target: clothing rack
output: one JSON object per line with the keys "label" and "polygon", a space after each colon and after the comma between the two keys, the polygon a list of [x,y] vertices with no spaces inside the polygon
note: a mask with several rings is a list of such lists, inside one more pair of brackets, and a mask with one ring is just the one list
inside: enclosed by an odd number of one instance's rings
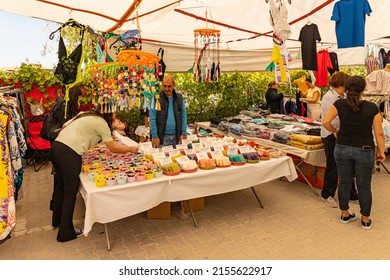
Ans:
{"label": "clothing rack", "polygon": [[16,97],[20,105],[21,116],[23,117],[25,115],[25,111],[24,109],[26,104],[25,103],[24,96],[24,92],[22,89],[18,88],[16,88],[16,89],[11,86],[3,86],[5,87],[0,87],[0,96],[9,96]]}

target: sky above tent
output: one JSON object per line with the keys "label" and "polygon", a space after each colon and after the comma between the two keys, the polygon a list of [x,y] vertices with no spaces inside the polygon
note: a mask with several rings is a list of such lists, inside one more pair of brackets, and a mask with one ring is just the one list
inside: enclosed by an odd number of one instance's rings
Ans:
{"label": "sky above tent", "polygon": [[[0,11],[0,36],[2,43],[0,47],[1,56],[0,63],[0,68],[12,68],[20,66],[22,62],[39,63],[43,66],[51,69],[57,61],[57,53],[56,55],[57,42],[49,40],[48,35],[53,24],[44,20],[23,16],[8,13]],[[48,49],[45,55],[41,55],[46,45]]]}

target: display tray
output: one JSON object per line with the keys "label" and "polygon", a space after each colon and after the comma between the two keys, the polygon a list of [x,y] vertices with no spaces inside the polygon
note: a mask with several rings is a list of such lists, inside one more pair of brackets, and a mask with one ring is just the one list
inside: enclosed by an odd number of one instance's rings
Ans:
{"label": "display tray", "polygon": [[211,170],[216,168],[216,166],[199,166],[200,169],[205,170]]}
{"label": "display tray", "polygon": [[163,170],[163,174],[169,176],[174,176],[180,174],[181,171],[174,172],[164,171]]}
{"label": "display tray", "polygon": [[217,165],[218,168],[222,168],[229,167],[232,165],[230,164],[228,165]]}
{"label": "display tray", "polygon": [[246,162],[232,162],[232,165],[239,166],[245,165]]}
{"label": "display tray", "polygon": [[266,157],[260,157],[260,160],[270,160],[270,156]]}
{"label": "display tray", "polygon": [[246,160],[247,163],[253,163],[251,164],[257,163],[261,160]]}
{"label": "display tray", "polygon": [[182,169],[182,172],[187,173],[193,173],[197,171],[199,169],[197,168],[193,168],[195,169],[190,169],[188,170]]}

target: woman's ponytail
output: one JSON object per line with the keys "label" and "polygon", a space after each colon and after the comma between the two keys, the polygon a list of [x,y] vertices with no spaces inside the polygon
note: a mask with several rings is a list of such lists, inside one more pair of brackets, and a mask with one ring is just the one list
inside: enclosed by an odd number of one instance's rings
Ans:
{"label": "woman's ponytail", "polygon": [[347,79],[345,87],[346,92],[347,96],[346,100],[350,108],[355,112],[359,111],[360,109],[361,95],[364,91],[366,86],[366,82],[365,79],[360,76],[351,76],[351,77]]}

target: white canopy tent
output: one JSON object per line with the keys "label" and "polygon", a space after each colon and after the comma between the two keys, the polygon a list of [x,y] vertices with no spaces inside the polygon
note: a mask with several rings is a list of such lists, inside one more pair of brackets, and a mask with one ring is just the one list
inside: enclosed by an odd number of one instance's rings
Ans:
{"label": "white canopy tent", "polygon": [[[122,32],[129,29],[137,29],[135,18],[137,11],[142,32],[143,50],[154,53],[162,46],[165,51],[164,59],[167,65],[167,71],[174,72],[183,72],[192,67],[194,58],[194,29],[207,27],[221,30],[221,65],[222,71],[263,71],[269,63],[273,45],[272,34],[272,27],[269,20],[269,3],[265,0],[157,0],[135,0],[131,1],[115,0],[106,1],[102,0],[1,0],[0,9],[11,13],[63,23],[71,18],[96,30],[107,32]],[[366,30],[365,34],[366,46],[346,49],[337,49],[337,43],[335,33],[335,22],[330,20],[335,0],[291,0],[291,4],[284,0],[288,9],[288,21],[292,30],[292,34],[286,44],[294,59],[300,47],[298,39],[301,28],[309,21],[318,25],[322,41],[318,44],[317,49],[326,48],[337,53],[340,65],[362,65],[367,54],[367,44],[372,42],[386,47],[387,38],[390,34],[390,21],[388,15],[390,8],[390,1],[376,0],[368,0],[373,11],[366,19]],[[301,60],[295,58],[291,64],[291,68],[302,68]]]}

